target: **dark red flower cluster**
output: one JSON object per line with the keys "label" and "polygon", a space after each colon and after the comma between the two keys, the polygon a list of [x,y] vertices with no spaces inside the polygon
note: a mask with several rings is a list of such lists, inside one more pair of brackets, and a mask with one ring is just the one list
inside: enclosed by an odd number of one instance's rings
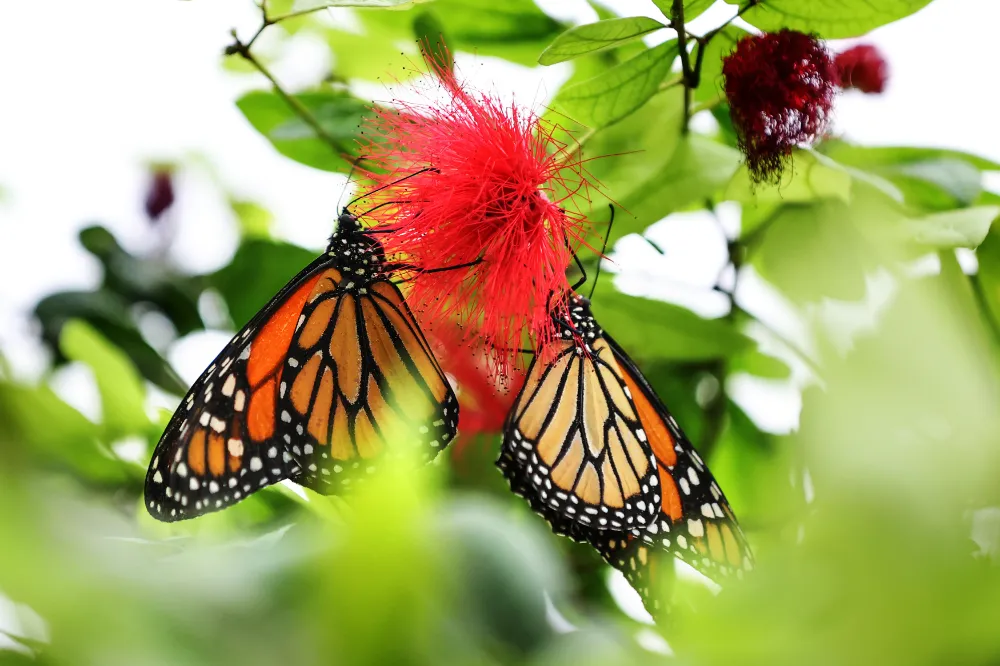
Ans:
{"label": "dark red flower cluster", "polygon": [[777,180],[793,149],[798,144],[810,142],[823,133],[829,121],[838,79],[832,59],[823,44],[809,35],[785,29],[778,32],[747,36],[738,42],[733,52],[723,60],[725,91],[730,107],[731,117],[752,178],[756,182],[773,182]]}
{"label": "dark red flower cluster", "polygon": [[416,269],[408,301],[423,312],[421,317],[432,324],[455,318],[466,333],[466,341],[480,338],[491,352],[491,369],[506,378],[525,340],[539,348],[552,336],[550,308],[568,288],[565,271],[584,236],[584,217],[574,208],[572,197],[588,187],[578,158],[553,136],[554,128],[534,114],[490,96],[468,93],[451,71],[439,68],[435,72],[446,95],[446,102],[395,102],[396,108],[378,110],[366,132],[371,142],[363,150],[368,159],[384,171],[370,176],[385,188],[380,194],[383,205],[371,214],[380,226],[391,231],[381,239],[388,255],[399,256]]}
{"label": "dark red flower cluster", "polygon": [[835,56],[835,64],[838,74],[839,84],[843,89],[854,88],[869,94],[879,94],[884,92],[889,75],[888,65],[882,54],[875,46],[863,44],[853,47]]}
{"label": "dark red flower cluster", "polygon": [[489,355],[483,343],[468,344],[462,331],[453,323],[438,326],[429,333],[432,344],[436,349],[443,368],[455,387],[460,406],[458,430],[459,434],[453,446],[454,457],[460,458],[479,435],[500,433],[524,379],[523,373],[514,370],[509,378],[501,379],[490,372]]}

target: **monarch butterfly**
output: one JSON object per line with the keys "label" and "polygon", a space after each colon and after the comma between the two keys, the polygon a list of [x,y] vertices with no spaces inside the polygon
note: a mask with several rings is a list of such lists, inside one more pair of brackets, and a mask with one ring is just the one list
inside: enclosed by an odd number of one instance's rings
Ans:
{"label": "monarch butterfly", "polygon": [[[576,293],[569,297],[568,314],[553,313],[555,324],[561,328],[560,349],[547,364],[535,357],[528,371],[528,378],[509,415],[498,463],[516,493],[526,496],[533,508],[548,520],[556,533],[593,544],[611,564],[638,578],[649,554],[642,544],[669,551],[711,577],[752,567],[751,551],[728,503],[708,468],[632,360],[611,337],[602,330],[591,313],[589,300]],[[622,458],[619,435],[613,435],[619,421],[638,424],[630,430],[644,450],[651,450],[650,476],[641,481],[656,491],[652,517],[642,526],[585,519],[575,507],[584,500],[581,493],[605,497],[607,487],[613,500],[624,486],[618,464],[585,469],[595,455],[614,461]],[[577,377],[587,369],[599,369],[599,382]],[[595,515],[590,501],[591,516],[606,514],[612,507],[599,507]],[[645,498],[634,501],[634,508],[642,510]],[[644,460],[638,453],[627,460]],[[583,488],[583,480],[597,476]],[[545,479],[536,471],[545,468]]]}
{"label": "monarch butterfly", "polygon": [[296,275],[229,343],[190,389],[156,446],[145,480],[145,502],[151,516],[166,522],[190,518],[229,506],[258,490],[287,478],[323,493],[334,493],[375,469],[376,460],[388,450],[387,433],[419,442],[419,455],[431,460],[456,435],[458,400],[398,288],[389,278],[398,266],[387,263],[381,244],[360,226],[359,220],[345,208],[324,254]]}

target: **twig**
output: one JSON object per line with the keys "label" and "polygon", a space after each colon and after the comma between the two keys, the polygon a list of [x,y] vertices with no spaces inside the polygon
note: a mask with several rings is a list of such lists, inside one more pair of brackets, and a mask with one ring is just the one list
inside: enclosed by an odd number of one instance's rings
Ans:
{"label": "twig", "polygon": [[269,80],[278,96],[292,109],[294,113],[314,131],[318,138],[331,147],[344,160],[355,165],[360,164],[364,161],[363,157],[353,157],[350,149],[340,141],[327,132],[312,113],[296,98],[285,91],[273,75],[251,52],[250,46],[261,33],[266,26],[275,23],[273,19],[269,21],[266,14],[266,5],[262,4],[261,8],[264,16],[264,23],[251,40],[245,44],[239,39],[235,30],[231,31],[234,42],[225,49],[226,55],[238,55],[249,63]]}
{"label": "twig", "polygon": [[671,25],[676,30],[678,37],[678,45],[684,81],[684,115],[682,127],[682,134],[686,135],[689,131],[690,113],[692,90],[697,87],[689,58],[687,47],[687,34],[684,22],[684,15],[683,0],[673,0],[671,16]]}

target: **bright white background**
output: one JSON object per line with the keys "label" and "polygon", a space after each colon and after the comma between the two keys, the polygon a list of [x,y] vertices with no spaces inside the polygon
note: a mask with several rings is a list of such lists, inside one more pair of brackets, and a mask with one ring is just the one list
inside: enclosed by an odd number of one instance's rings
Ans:
{"label": "bright white background", "polygon": [[[20,377],[38,377],[47,360],[34,339],[27,314],[37,299],[57,289],[93,287],[100,278],[97,264],[77,245],[76,230],[94,221],[110,226],[129,249],[140,252],[152,244],[141,206],[149,161],[181,161],[188,166],[178,174],[176,214],[181,226],[172,252],[181,266],[203,272],[224,264],[236,246],[235,228],[219,184],[237,196],[259,201],[275,213],[279,235],[318,249],[329,232],[344,179],[285,160],[247,124],[232,102],[241,92],[267,83],[257,76],[235,76],[222,70],[220,54],[234,26],[246,37],[257,25],[258,15],[250,0],[53,0],[5,3],[0,14],[0,80],[6,97],[0,111],[0,347]],[[995,27],[1000,17],[1000,4],[981,0],[937,0],[916,15],[876,31],[863,40],[880,46],[891,63],[891,80],[884,96],[845,93],[838,101],[835,130],[856,141],[871,144],[933,145],[966,149],[1000,161],[1000,135],[995,130],[995,96],[990,82],[996,70]],[[668,258],[656,257],[645,243],[625,241],[618,250],[630,259],[622,284],[678,301],[710,317],[721,314],[719,296],[708,291],[724,258],[720,231],[703,216],[674,216],[649,233],[668,249]],[[486,59],[481,67],[469,55],[459,61],[473,86],[513,94],[526,104],[543,105],[570,71],[568,65],[526,70]],[[785,432],[798,422],[795,383],[753,382],[734,385],[737,398],[765,428]],[[314,81],[331,64],[323,44],[304,42],[284,54],[274,71],[289,89]],[[170,356],[186,379],[192,381],[227,339],[222,333],[205,333],[172,345]],[[750,279],[741,300],[794,338],[799,334],[779,301]],[[54,378],[58,391],[89,414],[97,410],[96,399],[85,370],[73,367]],[[545,0],[544,7],[562,17],[589,22],[595,15],[583,0]],[[732,15],[734,7],[720,2],[691,26],[695,32],[710,28]],[[615,0],[625,13],[658,15],[650,0]]]}

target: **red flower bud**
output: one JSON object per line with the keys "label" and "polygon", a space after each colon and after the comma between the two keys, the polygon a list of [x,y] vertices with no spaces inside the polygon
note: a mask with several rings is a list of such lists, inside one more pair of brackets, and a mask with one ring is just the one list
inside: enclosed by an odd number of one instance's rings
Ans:
{"label": "red flower bud", "polygon": [[810,142],[823,133],[829,121],[837,79],[836,69],[824,45],[809,35],[785,29],[778,32],[747,36],[740,40],[731,54],[724,59],[725,92],[729,102],[731,117],[753,182],[777,181],[796,144]]}
{"label": "red flower bud", "polygon": [[174,192],[171,172],[167,169],[157,169],[152,174],[147,190],[144,206],[147,215],[151,221],[155,221],[174,204]]}
{"label": "red flower bud", "polygon": [[855,88],[865,93],[876,94],[884,92],[889,74],[888,65],[881,52],[875,46],[863,44],[853,47],[835,56],[835,64],[839,78],[839,85],[844,89]]}

